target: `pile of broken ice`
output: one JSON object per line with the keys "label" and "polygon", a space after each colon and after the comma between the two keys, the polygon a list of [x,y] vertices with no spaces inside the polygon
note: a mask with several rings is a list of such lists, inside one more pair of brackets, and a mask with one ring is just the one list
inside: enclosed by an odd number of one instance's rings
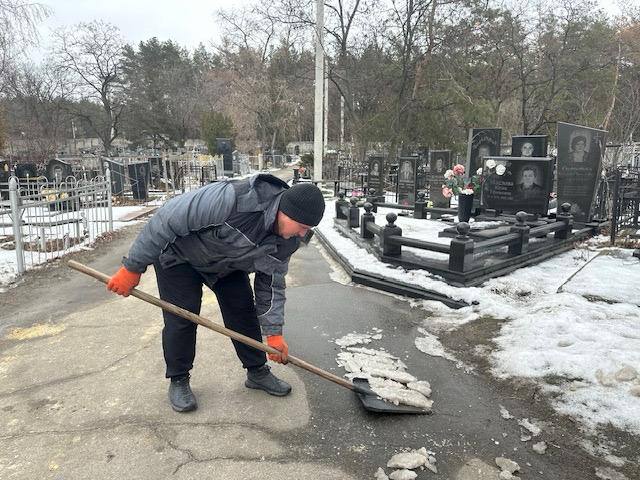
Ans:
{"label": "pile of broken ice", "polygon": [[378,468],[374,478],[377,480],[412,480],[417,478],[417,474],[414,470],[418,469],[422,470],[427,469],[434,473],[438,473],[435,465],[436,461],[434,454],[427,451],[424,447],[417,450],[412,450],[409,452],[402,452],[394,455],[387,463],[387,467],[394,469],[388,476],[382,468]]}
{"label": "pile of broken ice", "polygon": [[384,351],[354,346],[354,345],[370,343],[372,339],[381,339],[380,330],[375,328],[377,334],[359,334],[351,333],[337,340],[336,343],[344,349],[337,355],[337,363],[347,371],[346,377],[350,379],[357,378],[363,378],[367,379],[372,390],[382,398],[397,405],[403,404],[421,408],[430,412],[434,402],[428,398],[431,394],[431,387],[429,382],[419,380],[406,371],[407,367],[400,359]]}

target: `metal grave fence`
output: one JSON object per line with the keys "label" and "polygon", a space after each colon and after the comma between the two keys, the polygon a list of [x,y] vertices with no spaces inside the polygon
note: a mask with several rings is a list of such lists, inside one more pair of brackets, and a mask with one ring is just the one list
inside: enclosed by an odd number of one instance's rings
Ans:
{"label": "metal grave fence", "polygon": [[113,218],[110,173],[108,169],[106,175],[87,180],[79,180],[74,177],[68,177],[62,181],[49,181],[46,177],[24,178],[10,177],[8,184],[8,201],[0,202],[0,235],[12,241],[16,256],[17,274],[23,274],[27,268],[41,264],[92,244],[102,235],[113,230]]}

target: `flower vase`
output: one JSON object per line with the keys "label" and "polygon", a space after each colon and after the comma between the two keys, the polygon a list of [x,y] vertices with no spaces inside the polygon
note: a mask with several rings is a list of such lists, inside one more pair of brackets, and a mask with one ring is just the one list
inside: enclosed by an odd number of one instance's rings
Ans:
{"label": "flower vase", "polygon": [[469,222],[471,215],[473,204],[474,194],[464,194],[460,193],[458,196],[458,222]]}

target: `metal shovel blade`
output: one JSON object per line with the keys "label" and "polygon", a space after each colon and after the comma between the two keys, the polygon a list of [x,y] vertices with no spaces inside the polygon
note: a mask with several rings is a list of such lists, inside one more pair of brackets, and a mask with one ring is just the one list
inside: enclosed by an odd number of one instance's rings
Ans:
{"label": "metal shovel blade", "polygon": [[365,409],[377,413],[396,413],[419,414],[428,414],[430,412],[421,408],[407,405],[396,405],[390,402],[384,400],[377,396],[371,389],[367,379],[361,378],[354,378],[352,382],[356,388],[355,390]]}

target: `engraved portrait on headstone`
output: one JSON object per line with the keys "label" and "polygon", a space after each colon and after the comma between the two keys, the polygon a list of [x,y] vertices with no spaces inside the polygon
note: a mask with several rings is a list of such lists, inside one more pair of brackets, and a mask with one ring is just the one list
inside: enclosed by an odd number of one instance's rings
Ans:
{"label": "engraved portrait on headstone", "polygon": [[445,197],[442,193],[442,186],[444,182],[444,175],[447,169],[452,168],[451,155],[451,150],[434,150],[430,152],[429,160],[430,170],[428,177],[427,183],[429,187],[429,197],[434,207],[443,208],[448,208],[450,205],[450,198]]}
{"label": "engraved portrait on headstone", "polygon": [[416,166],[418,157],[400,157],[398,160],[399,164],[398,175],[398,203],[402,205],[411,205],[415,202],[416,186]]}
{"label": "engraved portrait on headstone", "polygon": [[548,136],[544,135],[521,135],[521,136],[512,136],[512,143],[511,156],[516,157],[545,157],[547,153]]}
{"label": "engraved portrait on headstone", "polygon": [[604,151],[606,131],[587,127],[558,122],[557,138],[558,150],[557,161],[558,193],[558,205],[567,202],[571,204],[571,211],[576,222],[585,223],[591,220],[592,209],[601,172],[602,156]]}
{"label": "engraved portrait on headstone", "polygon": [[485,179],[482,188],[482,204],[485,208],[497,210],[506,213],[515,213],[519,211],[535,214],[547,214],[548,209],[549,195],[552,185],[552,159],[543,157],[488,157],[484,159],[483,172]]}
{"label": "engraved portrait on headstone", "polygon": [[469,131],[466,172],[475,172],[482,163],[482,158],[489,156],[500,156],[501,134],[502,130],[495,128],[474,128]]}
{"label": "engraved portrait on headstone", "polygon": [[367,186],[369,190],[375,189],[376,195],[384,195],[383,189],[384,171],[384,157],[375,155],[377,156],[369,156],[368,177]]}

